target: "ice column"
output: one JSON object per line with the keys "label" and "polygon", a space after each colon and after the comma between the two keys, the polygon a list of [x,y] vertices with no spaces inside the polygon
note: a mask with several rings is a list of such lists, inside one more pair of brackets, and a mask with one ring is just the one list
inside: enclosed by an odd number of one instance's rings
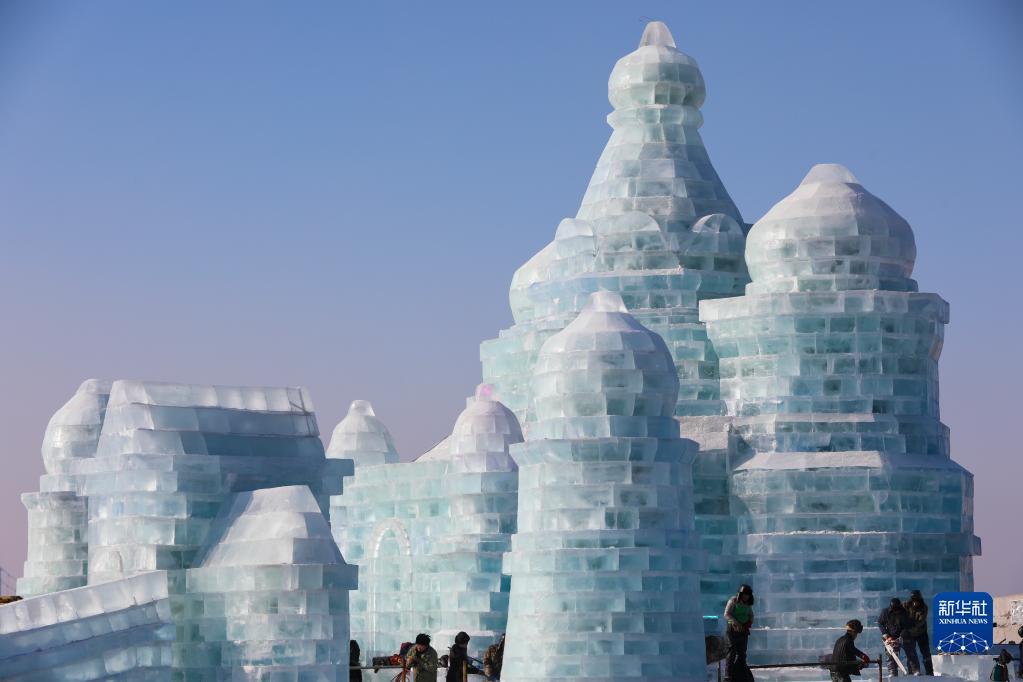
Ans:
{"label": "ice column", "polygon": [[543,342],[575,319],[592,292],[604,290],[619,292],[630,312],[645,326],[661,335],[671,352],[680,382],[674,414],[682,418],[683,434],[701,445],[693,470],[697,526],[710,558],[704,578],[704,614],[719,614],[745,568],[730,561],[735,555],[734,522],[728,512],[728,420],[719,397],[717,358],[698,319],[698,301],[741,294],[748,278],[743,258],[745,224],[714,169],[699,132],[706,89],[697,61],[677,49],[668,27],[653,21],[645,30],[638,49],[616,62],[609,81],[608,94],[615,111],[607,118],[613,130],[590,181],[576,217],[562,220],[552,241],[514,273],[509,299],[516,324],[480,346],[484,380],[494,385],[500,399],[515,411],[527,432],[535,417],[530,408],[529,386],[536,357]]}
{"label": "ice column", "polygon": [[492,397],[490,387],[481,386],[458,418],[450,436],[415,462],[357,466],[341,498],[332,500],[332,517],[335,521],[334,532],[347,559],[360,566],[360,586],[352,602],[352,633],[368,655],[393,653],[401,642],[417,632],[432,633],[440,650],[462,629],[470,634],[474,652],[486,646],[505,630],[509,581],[502,573],[502,557],[515,530],[518,470],[508,448],[523,439],[515,414]]}
{"label": "ice column", "polygon": [[[223,501],[233,492],[284,485],[309,485],[325,512],[330,492],[339,491],[344,464],[325,458],[309,396],[300,388],[223,387],[119,380],[113,383],[96,457],[78,465],[89,504],[89,583],[101,582],[152,569],[188,569]],[[340,468],[330,476],[331,466]]]}
{"label": "ice column", "polygon": [[196,558],[196,567],[187,571],[179,640],[175,644],[175,667],[189,679],[242,679],[299,679],[334,680],[345,678],[348,664],[349,612],[348,592],[357,586],[357,568],[346,564],[332,538],[328,523],[307,486],[290,486],[240,493],[231,498],[211,529],[207,542]]}
{"label": "ice column", "polygon": [[679,437],[678,423],[673,417],[679,381],[665,341],[630,316],[618,294],[600,291],[574,321],[543,344],[531,382],[536,420],[525,443],[511,449],[520,467],[518,530],[505,563],[512,580],[506,656],[502,680],[545,680],[549,681],[642,679],[647,682],[705,679],[703,630],[699,608],[701,556],[694,530],[690,470],[695,444]]}
{"label": "ice column", "polygon": [[28,511],[28,552],[23,576],[17,583],[18,594],[27,597],[81,586],[87,583],[87,508],[85,498],[79,495],[74,469],[77,460],[94,457],[99,438],[110,390],[110,382],[90,379],[82,383],[72,398],[54,414],[47,426],[42,445],[42,453],[46,474],[40,478],[40,492],[22,494],[22,500]]}
{"label": "ice column", "polygon": [[[919,292],[911,276],[916,254],[913,232],[901,216],[865,189],[842,165],[816,165],[794,192],[773,207],[749,232],[745,254],[752,280],[744,297],[702,302],[701,312],[721,363],[721,387],[740,440],[733,480],[742,552],[756,566],[757,624],[766,628],[750,640],[755,659],[808,660],[830,647],[844,622],[854,617],[870,623],[890,598],[918,588],[929,597],[942,590],[970,589],[972,582],[972,557],[981,551],[972,524],[972,476],[949,458],[948,430],[938,419],[938,363],[949,306],[937,295]],[[863,646],[877,647],[876,630],[868,628]]]}

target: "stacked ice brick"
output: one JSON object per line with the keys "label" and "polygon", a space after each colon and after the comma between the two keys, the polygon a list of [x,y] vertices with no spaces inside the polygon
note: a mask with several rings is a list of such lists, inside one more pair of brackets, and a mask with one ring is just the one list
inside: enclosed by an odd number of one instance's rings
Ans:
{"label": "stacked ice brick", "polygon": [[[87,500],[88,548],[78,535],[42,535],[31,542],[46,547],[75,540],[75,551],[88,553],[88,587],[54,593],[21,602],[17,610],[1,606],[0,677],[24,679],[171,679],[223,679],[232,677],[290,679],[342,679],[348,664],[348,590],[355,587],[355,571],[341,560],[322,511],[352,467],[350,460],[325,458],[308,395],[302,389],[199,386],[117,380],[107,390],[97,382],[88,382],[51,423],[44,448],[48,470],[60,469],[65,486]],[[134,587],[157,579],[163,590],[151,599]],[[68,518],[84,530],[84,516]],[[72,572],[60,566],[53,574]],[[95,429],[102,423],[97,445]]]}
{"label": "stacked ice brick", "polygon": [[524,443],[511,449],[520,467],[518,530],[505,563],[512,580],[507,647],[502,680],[626,680],[667,681],[703,680],[705,676],[703,630],[699,607],[701,555],[694,529],[690,468],[696,445],[679,437],[678,422],[673,418],[679,383],[673,360],[663,340],[628,314],[619,295],[600,291],[574,321],[542,346],[533,375],[532,394],[536,418]]}
{"label": "stacked ice brick", "polygon": [[217,679],[221,670],[237,671],[248,679],[338,680],[347,678],[349,628],[348,591],[356,587],[358,570],[344,562],[314,497],[307,486],[288,486],[236,494],[223,508],[196,560],[196,567],[185,572],[185,594],[180,597],[179,637],[174,647],[177,667],[189,679]]}
{"label": "stacked ice brick", "polygon": [[40,491],[21,495],[28,512],[28,551],[23,576],[17,583],[18,594],[27,597],[81,586],[87,583],[87,501],[78,495],[74,467],[79,460],[93,457],[97,447],[110,390],[110,383],[94,379],[84,381],[71,399],[54,414],[47,426],[42,445],[42,455],[46,473],[40,480]]}
{"label": "stacked ice brick", "polygon": [[[733,477],[742,552],[755,560],[759,632],[750,640],[757,660],[812,658],[829,647],[840,625],[853,616],[872,623],[889,599],[919,588],[926,595],[972,587],[972,555],[979,553],[979,541],[972,533],[972,476],[949,458],[948,433],[938,414],[938,365],[948,304],[935,294],[919,293],[911,275],[916,253],[913,234],[907,222],[839,165],[814,166],[797,189],[771,209],[749,232],[745,257],[753,280],[743,297],[701,303],[701,312],[721,363],[721,387],[740,440]],[[876,631],[869,629],[864,645],[877,646]]]}
{"label": "stacked ice brick", "polygon": [[617,291],[637,320],[662,336],[672,354],[680,381],[679,399],[673,413],[682,418],[683,433],[701,444],[694,471],[698,528],[711,558],[705,578],[705,614],[719,614],[741,568],[727,560],[734,555],[734,524],[728,513],[727,420],[718,394],[717,361],[698,316],[699,300],[740,294],[748,279],[743,257],[745,224],[713,167],[698,131],[704,121],[700,110],[707,92],[697,62],[677,49],[666,25],[652,21],[644,32],[638,49],[617,61],[607,87],[614,111],[608,118],[613,131],[595,169],[576,217],[562,220],[552,241],[514,274],[509,299],[516,324],[481,346],[484,380],[493,384],[500,399],[517,413],[527,432],[535,418],[529,403],[529,384],[538,352],[545,340],[565,327],[580,311],[593,291]]}
{"label": "stacked ice brick", "polygon": [[366,405],[358,403],[334,433],[345,443],[328,449],[356,461],[355,473],[342,496],[331,500],[334,534],[346,558],[360,567],[360,590],[352,596],[352,632],[369,656],[394,653],[402,642],[419,632],[432,633],[439,648],[447,647],[460,629],[470,633],[473,651],[481,650],[503,633],[507,617],[508,579],[502,573],[502,553],[508,550],[515,527],[518,471],[508,446],[523,440],[517,419],[511,411],[491,397],[489,387],[481,386],[458,418],[450,437],[413,463],[392,463],[396,458],[389,436],[378,420],[366,418]]}
{"label": "stacked ice brick", "polygon": [[[96,458],[83,461],[78,470],[89,507],[89,582],[100,582],[148,570],[189,568],[213,521],[228,493],[282,485],[309,485],[326,512],[329,493],[338,491],[346,465],[338,460],[328,461],[335,474],[330,476],[308,393],[298,388],[222,387],[119,380],[113,384]],[[332,480],[337,489],[324,489]]]}

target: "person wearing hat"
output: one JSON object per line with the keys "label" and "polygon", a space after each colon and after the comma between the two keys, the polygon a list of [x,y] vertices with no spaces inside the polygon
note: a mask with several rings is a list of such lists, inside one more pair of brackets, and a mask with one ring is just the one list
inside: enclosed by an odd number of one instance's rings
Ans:
{"label": "person wearing hat", "polygon": [[[907,651],[907,658],[911,650],[915,654],[917,648],[919,648],[925,674],[933,677],[933,670],[928,629],[928,607],[919,590],[913,590],[909,600],[906,605],[906,610],[911,623],[903,635],[903,641]],[[908,671],[912,674],[920,671],[911,666]]]}
{"label": "person wearing hat", "polygon": [[[912,624],[908,613],[899,598],[892,598],[889,607],[882,610],[878,620],[878,626],[883,639],[887,645],[891,648],[891,652],[887,654],[889,672],[892,677],[898,676],[899,670],[897,657],[902,646],[904,637]],[[905,647],[905,651],[907,662],[907,667],[911,674],[919,671],[919,662],[914,648]]]}
{"label": "person wearing hat", "polygon": [[729,647],[726,659],[725,675],[727,680],[734,682],[751,678],[747,664],[747,653],[749,637],[753,619],[753,609],[754,599],[752,587],[743,583],[736,595],[730,598],[725,607],[724,616],[726,623],[726,633]]}
{"label": "person wearing hat", "polygon": [[405,669],[415,669],[415,682],[437,682],[437,672],[439,665],[437,652],[430,646],[431,638],[426,634],[421,633],[416,636],[415,644],[409,651],[406,658]]}
{"label": "person wearing hat", "polygon": [[863,652],[856,648],[854,643],[857,636],[863,632],[863,624],[858,620],[854,619],[846,622],[846,632],[835,643],[832,656],[832,670],[831,675],[833,682],[851,682],[850,675],[858,676],[863,667],[869,663],[869,657]]}
{"label": "person wearing hat", "polygon": [[468,664],[469,660],[467,646],[471,638],[466,632],[462,631],[455,636],[453,645],[449,648],[448,665],[446,676],[446,682],[463,682],[463,668],[465,668],[469,674],[477,674],[479,671],[474,667]]}

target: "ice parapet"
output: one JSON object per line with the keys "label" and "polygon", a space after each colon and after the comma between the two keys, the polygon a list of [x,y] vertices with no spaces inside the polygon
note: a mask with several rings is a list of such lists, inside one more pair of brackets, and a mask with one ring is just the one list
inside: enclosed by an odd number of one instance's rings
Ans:
{"label": "ice parapet", "polygon": [[40,492],[22,494],[22,500],[28,512],[29,544],[23,575],[17,585],[19,594],[26,597],[82,586],[87,583],[87,509],[85,499],[79,495],[74,470],[77,461],[93,457],[96,451],[110,390],[110,382],[90,379],[82,383],[72,398],[54,414],[47,426],[42,445],[42,457],[47,471],[40,481]]}
{"label": "ice parapet", "polygon": [[[701,314],[720,360],[721,390],[738,437],[732,478],[741,553],[756,572],[751,580],[758,590],[757,624],[766,628],[750,640],[755,661],[810,656],[829,646],[842,622],[854,616],[870,623],[891,597],[918,588],[926,595],[972,588],[972,556],[979,553],[979,540],[973,536],[971,475],[949,459],[948,431],[938,418],[938,363],[949,306],[935,294],[918,293],[910,278],[916,251],[910,226],[886,204],[872,195],[844,168],[830,164],[813,168],[798,188],[757,222],[748,234],[746,256],[753,279],[744,297],[701,302]],[[879,647],[875,630],[867,630],[864,646]]]}
{"label": "ice parapet", "polygon": [[511,447],[520,468],[518,529],[505,565],[512,578],[507,647],[502,680],[521,680],[702,680],[705,676],[703,630],[699,609],[701,555],[694,529],[690,468],[695,449],[693,442],[678,438],[678,424],[673,417],[678,381],[670,353],[660,337],[640,325],[626,310],[617,293],[596,293],[578,318],[544,344],[537,361],[532,384],[537,418],[524,443]]}
{"label": "ice parapet", "polygon": [[360,566],[360,590],[352,595],[352,632],[367,656],[393,653],[409,633],[430,632],[442,648],[462,629],[470,634],[474,650],[484,648],[505,630],[509,584],[501,569],[502,554],[510,547],[510,538],[515,529],[518,470],[508,448],[523,438],[514,414],[494,399],[489,387],[479,387],[458,419],[450,436],[415,462],[368,466],[357,465],[342,497],[331,498],[331,518],[334,534],[347,560]]}

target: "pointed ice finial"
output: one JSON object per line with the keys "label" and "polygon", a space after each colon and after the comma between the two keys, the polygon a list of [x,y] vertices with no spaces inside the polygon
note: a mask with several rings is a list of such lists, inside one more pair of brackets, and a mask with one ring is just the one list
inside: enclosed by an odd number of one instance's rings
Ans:
{"label": "pointed ice finial", "polygon": [[476,400],[493,400],[494,389],[492,385],[487,383],[481,383],[476,387],[474,395]]}
{"label": "pointed ice finial", "polygon": [[615,292],[607,291],[598,291],[591,294],[583,311],[589,311],[610,313],[612,312],[623,313],[627,313],[628,310],[619,294]]}
{"label": "pointed ice finial", "polygon": [[823,164],[818,164],[812,167],[800,184],[804,185],[818,183],[826,183],[831,184],[835,183],[856,184],[860,184],[857,178],[844,166],[840,164],[827,163]]}
{"label": "pointed ice finial", "polygon": [[374,410],[370,402],[366,400],[354,400],[351,404],[349,410],[349,414],[369,416],[375,416]]}
{"label": "pointed ice finial", "polygon": [[662,46],[674,48],[677,47],[669,28],[661,21],[652,21],[647,24],[642,36],[639,47],[650,46]]}

